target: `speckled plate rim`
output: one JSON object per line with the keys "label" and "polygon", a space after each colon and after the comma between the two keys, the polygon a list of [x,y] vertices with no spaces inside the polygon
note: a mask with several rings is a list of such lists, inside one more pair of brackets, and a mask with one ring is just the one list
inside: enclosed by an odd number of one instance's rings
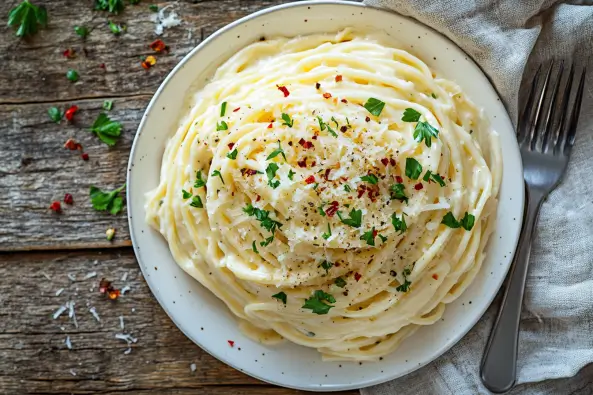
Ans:
{"label": "speckled plate rim", "polygon": [[[403,16],[354,2],[331,0],[290,3],[265,9],[242,18],[219,30],[186,55],[165,79],[150,102],[142,119],[133,143],[127,171],[128,177],[127,199],[130,233],[138,263],[151,290],[169,317],[185,335],[207,352],[232,367],[263,381],[291,388],[313,391],[334,391],[360,388],[378,384],[400,377],[418,369],[439,357],[459,341],[475,325],[494,299],[508,272],[520,233],[524,201],[521,157],[514,136],[513,126],[496,92],[478,66],[452,42],[430,28]],[[317,31],[336,31],[327,24],[359,27],[358,19],[355,24],[336,21],[342,12],[367,16],[376,24],[378,18],[392,21],[389,32],[395,33],[394,25],[402,25],[424,36],[448,51],[437,55],[444,60],[433,62],[425,56],[421,56],[429,65],[438,69],[447,77],[457,81],[474,101],[486,109],[501,137],[503,152],[503,184],[501,189],[497,228],[488,247],[488,255],[475,281],[457,301],[447,306],[446,318],[461,315],[463,322],[459,325],[446,323],[450,336],[440,340],[426,356],[410,356],[404,361],[400,354],[426,347],[426,338],[435,339],[432,334],[442,322],[421,329],[395,352],[380,362],[366,364],[322,362],[315,351],[289,343],[274,347],[265,347],[242,336],[229,310],[209,292],[181,270],[172,259],[166,243],[157,232],[149,228],[144,221],[144,194],[158,184],[160,164],[166,138],[175,131],[180,117],[187,111],[185,99],[173,105],[174,111],[166,100],[167,93],[182,75],[184,67],[199,55],[210,50],[217,41],[234,39],[234,33],[252,36],[248,39],[243,37],[241,47],[255,40],[254,33],[245,33],[254,22],[263,22],[262,27],[278,13],[300,17],[310,15],[307,19],[293,23],[314,22],[324,24]],[[187,94],[194,83],[203,84],[208,76],[231,52],[227,49],[226,55],[210,62],[210,71],[202,71],[200,78],[182,82]],[[215,319],[225,323],[204,335],[206,327],[198,328],[187,313]],[[280,30],[284,35],[292,36],[304,33],[292,32],[289,23]],[[179,287],[189,289],[188,295],[171,296]],[[454,78],[455,68],[467,68],[467,73]],[[278,374],[283,365],[292,369],[288,374]],[[234,339],[237,346],[232,348],[222,339]],[[442,67],[444,62],[458,60],[458,65]],[[267,352],[272,362],[263,363]],[[149,144],[154,140],[161,139],[163,144]],[[161,272],[157,271],[157,265],[161,265]],[[149,165],[153,171],[146,173]]]}

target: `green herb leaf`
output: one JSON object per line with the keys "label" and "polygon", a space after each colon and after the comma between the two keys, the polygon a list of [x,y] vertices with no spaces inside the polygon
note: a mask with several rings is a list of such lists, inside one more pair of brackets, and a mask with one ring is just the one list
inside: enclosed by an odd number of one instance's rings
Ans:
{"label": "green herb leaf", "polygon": [[419,179],[418,178],[422,172],[422,167],[421,165],[416,159],[412,158],[406,158],[406,160],[405,175],[409,178],[415,180]]}
{"label": "green herb leaf", "polygon": [[402,213],[401,219],[395,214],[397,213],[393,213],[391,218],[392,220],[392,224],[394,227],[395,231],[398,231],[400,235],[404,233],[407,229],[407,225],[405,221],[405,218],[406,214]]}
{"label": "green herb leaf", "polygon": [[337,121],[334,117],[333,115],[331,118],[331,121],[335,123],[336,127],[336,129],[339,129],[339,125]]}
{"label": "green herb leaf", "polygon": [[26,0],[10,10],[8,18],[8,26],[17,28],[16,35],[18,37],[30,36],[37,33],[39,26],[43,27],[47,27],[47,12],[45,7],[32,5],[29,0]]}
{"label": "green herb leaf", "polygon": [[432,137],[437,138],[439,131],[427,122],[422,121],[417,123],[414,131],[413,136],[416,141],[420,142],[424,141],[427,147],[431,147],[431,141]]}
{"label": "green herb leaf", "polygon": [[235,147],[235,149],[226,155],[228,159],[234,160],[236,159],[238,152],[238,151]]}
{"label": "green herb leaf", "polygon": [[153,4],[149,6],[149,10],[153,12],[158,12],[158,10],[159,10],[157,5]]}
{"label": "green herb leaf", "polygon": [[328,131],[332,136],[337,138],[338,136],[338,134],[331,128],[329,124],[326,124],[326,127]]}
{"label": "green herb leaf", "polygon": [[335,279],[334,284],[339,287],[342,288],[344,288],[345,287],[347,283],[342,277],[339,277]]}
{"label": "green herb leaf", "polygon": [[328,223],[327,227],[328,231],[322,234],[322,238],[326,240],[330,238],[332,234],[330,224]]}
{"label": "green herb leaf", "polygon": [[400,292],[404,292],[404,293],[409,291],[411,284],[411,282],[406,278],[408,277],[404,277],[404,282],[397,287],[396,286],[396,291]]}
{"label": "green herb leaf", "polygon": [[320,131],[324,131],[326,127],[326,125],[320,116],[317,116],[317,117],[319,124]]}
{"label": "green herb leaf", "polygon": [[351,192],[351,187],[349,185],[345,184],[344,186],[344,190],[347,192]]}
{"label": "green herb leaf", "polygon": [[203,204],[201,199],[200,196],[196,196],[198,195],[194,196],[193,196],[190,206],[197,208],[203,208]]}
{"label": "green herb leaf", "polygon": [[217,123],[216,130],[219,131],[223,131],[228,130],[228,126],[226,122],[224,121],[219,122],[221,123]]}
{"label": "green herb leaf", "polygon": [[125,5],[123,0],[95,0],[95,10],[110,11],[108,12],[118,14],[124,11]]}
{"label": "green herb leaf", "polygon": [[256,242],[254,240],[252,243],[252,250],[257,254],[259,254],[259,252],[256,246]]}
{"label": "green herb leaf", "polygon": [[468,231],[472,229],[475,223],[475,216],[466,212],[465,213],[463,218],[459,221],[456,220],[452,212],[448,212],[442,219],[441,223],[451,228],[459,228],[461,227]]}
{"label": "green herb leaf", "polygon": [[265,241],[260,242],[260,246],[265,247],[269,245],[274,239],[274,235],[273,235],[263,240]]}
{"label": "green herb leaf", "polygon": [[287,294],[286,296],[285,292],[279,292],[279,293],[272,295],[272,297],[277,299],[283,302],[284,305],[288,304],[287,303]]}
{"label": "green herb leaf", "polygon": [[110,31],[115,35],[119,35],[124,32],[125,32],[126,29],[125,26],[118,24],[115,23],[111,21],[108,22]]}
{"label": "green herb leaf", "polygon": [[109,111],[112,109],[113,105],[113,101],[107,100],[105,100],[102,106],[104,110]]}
{"label": "green herb leaf", "polygon": [[369,183],[373,185],[375,185],[377,184],[379,180],[378,177],[373,174],[369,174],[365,176],[363,176],[361,177],[361,181],[364,181]]}
{"label": "green herb leaf", "polygon": [[371,114],[375,116],[379,116],[384,108],[385,104],[384,102],[375,98],[369,98],[365,104],[364,105],[364,106]]}
{"label": "green herb leaf", "polygon": [[325,210],[324,212],[323,208],[326,204],[327,203],[323,203],[318,207],[318,211],[321,216],[325,217],[326,215]]}
{"label": "green herb leaf", "polygon": [[405,185],[401,183],[397,183],[399,184],[394,184],[390,186],[389,191],[390,189],[390,197],[397,200],[408,203],[408,198],[405,193]]}
{"label": "green herb leaf", "polygon": [[320,290],[316,290],[310,298],[306,299],[304,305],[301,307],[304,309],[310,309],[315,314],[321,315],[329,313],[330,308],[335,307],[324,302],[334,303],[336,302],[335,298],[331,295]]}
{"label": "green herb leaf", "polygon": [[67,71],[66,76],[68,80],[72,82],[76,82],[79,80],[79,76],[78,72],[72,69],[71,69]]}
{"label": "green herb leaf", "polygon": [[75,26],[74,29],[75,33],[79,36],[84,39],[85,38],[89,35],[90,32],[88,28],[84,26]]}
{"label": "green herb leaf", "polygon": [[431,92],[431,96],[433,99],[437,99],[437,95],[433,92],[432,94]]}
{"label": "green herb leaf", "polygon": [[189,192],[183,189],[182,190],[182,196],[184,200],[188,199],[192,197],[192,193]]}
{"label": "green herb leaf", "polygon": [[360,240],[365,240],[367,244],[371,246],[375,246],[375,235],[374,237],[375,232],[375,228],[374,227],[369,231],[363,233],[363,234],[360,238]]}
{"label": "green herb leaf", "polygon": [[89,192],[92,206],[95,210],[100,211],[108,211],[112,214],[116,214],[120,212],[123,208],[123,198],[119,196],[119,193],[125,188],[126,184],[125,184],[120,187],[110,192],[104,192],[95,186],[91,186]]}
{"label": "green herb leaf", "polygon": [[434,173],[431,173],[430,176],[431,179],[437,183],[442,187],[446,186],[445,185],[445,183],[443,177],[438,174]]}
{"label": "green herb leaf", "polygon": [[269,163],[266,169],[266,174],[268,178],[268,185],[270,185],[273,189],[277,188],[280,184],[280,182],[279,181],[273,182],[274,177],[276,176],[276,172],[278,171],[279,167],[276,163]]}
{"label": "green herb leaf", "polygon": [[220,117],[226,116],[225,115],[227,106],[227,102],[226,101],[221,104]]}
{"label": "green herb leaf", "polygon": [[430,170],[427,170],[424,176],[423,177],[423,181],[428,182],[430,180],[431,174],[432,174]]}
{"label": "green herb leaf", "polygon": [[202,172],[200,169],[198,172],[197,170],[196,181],[194,185],[195,188],[199,188],[204,186],[206,185],[206,181],[202,178]]}
{"label": "green herb leaf", "polygon": [[407,122],[418,122],[421,116],[421,113],[411,108],[406,108],[401,119],[402,121]]}
{"label": "green herb leaf", "polygon": [[121,133],[121,129],[122,125],[118,122],[111,120],[105,113],[101,113],[97,118],[91,128],[91,132],[95,133],[101,141],[111,146],[115,145]]}
{"label": "green herb leaf", "polygon": [[385,243],[388,239],[387,237],[380,234],[378,235],[382,242]]}
{"label": "green herb leaf", "polygon": [[291,180],[292,182],[293,178],[293,177],[296,173],[290,169],[288,175],[289,180]]}
{"label": "green herb leaf", "polygon": [[282,113],[283,125],[285,125],[292,128],[294,123],[294,121],[288,114],[284,113]]}
{"label": "green herb leaf", "polygon": [[443,218],[441,222],[441,224],[442,224],[451,228],[458,228],[462,225],[457,221],[452,212],[448,212]]}
{"label": "green herb leaf", "polygon": [[342,223],[353,227],[358,228],[361,226],[362,218],[362,211],[360,210],[352,209],[349,215],[351,217],[349,218],[343,218],[341,212],[337,210],[337,214]]}
{"label": "green herb leaf", "polygon": [[223,185],[225,184],[224,180],[219,170],[214,170],[211,174],[212,177],[214,177],[218,176],[220,178]]}
{"label": "green herb leaf", "polygon": [[48,109],[48,114],[51,120],[56,123],[60,123],[60,122],[62,119],[64,114],[56,107],[52,107]]}
{"label": "green herb leaf", "polygon": [[283,155],[282,156],[286,162],[286,157],[284,152],[281,146],[281,142],[279,140],[278,143],[279,148],[270,153],[266,159],[266,160],[270,160],[274,158],[279,155]]}
{"label": "green herb leaf", "polygon": [[249,203],[243,210],[246,214],[250,216],[254,216],[259,221],[261,226],[265,229],[272,233],[274,233],[277,228],[280,229],[283,224],[270,218],[269,217],[269,211],[264,210],[254,207]]}
{"label": "green herb leaf", "polygon": [[334,263],[330,262],[329,262],[326,260],[324,260],[320,265],[322,269],[323,269],[327,272],[325,273],[328,274],[330,268],[334,266]]}
{"label": "green herb leaf", "polygon": [[473,228],[475,221],[475,216],[466,212],[464,216],[460,221],[460,225],[466,230],[469,231]]}

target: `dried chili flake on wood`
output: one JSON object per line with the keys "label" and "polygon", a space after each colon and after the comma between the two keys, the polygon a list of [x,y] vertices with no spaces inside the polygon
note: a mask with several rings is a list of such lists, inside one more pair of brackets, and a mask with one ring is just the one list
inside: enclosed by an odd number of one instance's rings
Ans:
{"label": "dried chili flake on wood", "polygon": [[73,105],[67,109],[64,115],[65,117],[68,121],[72,121],[74,114],[78,111],[79,107],[75,105]]}
{"label": "dried chili flake on wood", "polygon": [[149,54],[141,63],[142,67],[147,70],[149,69],[156,64],[156,59],[154,56],[150,55]]}
{"label": "dried chili flake on wood", "polygon": [[76,56],[76,52],[75,50],[71,48],[67,48],[63,53],[63,56],[69,59],[71,59],[75,57]]}
{"label": "dried chili flake on wood", "polygon": [[64,148],[71,150],[82,150],[82,145],[78,143],[73,139],[68,139],[64,145]]}
{"label": "dried chili flake on wood", "polygon": [[89,157],[88,153],[83,153],[82,152],[81,157],[84,161],[88,161],[89,159]]}
{"label": "dried chili flake on wood", "polygon": [[121,291],[117,289],[112,286],[111,282],[104,278],[100,280],[99,287],[99,291],[100,293],[105,295],[111,300],[115,300],[121,295]]}
{"label": "dried chili flake on wood", "polygon": [[162,40],[158,39],[154,41],[149,45],[149,46],[152,50],[158,53],[165,51],[168,51],[168,48]]}
{"label": "dried chili flake on wood", "polygon": [[288,97],[290,94],[289,90],[284,86],[277,85],[278,90],[280,90],[284,95],[284,97]]}
{"label": "dried chili flake on wood", "polygon": [[71,205],[74,203],[72,194],[66,193],[63,200],[64,200],[64,203]]}
{"label": "dried chili flake on wood", "polygon": [[53,211],[57,213],[60,213],[61,211],[61,205],[59,201],[55,201],[53,202],[52,202],[49,208]]}

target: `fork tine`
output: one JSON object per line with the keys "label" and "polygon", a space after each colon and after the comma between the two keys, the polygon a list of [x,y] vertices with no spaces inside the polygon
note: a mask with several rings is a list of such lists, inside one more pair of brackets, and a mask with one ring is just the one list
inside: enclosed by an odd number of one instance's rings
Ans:
{"label": "fork tine", "polygon": [[538,133],[537,135],[538,128],[540,121],[541,111],[543,104],[548,88],[548,86],[554,62],[555,61],[551,60],[546,75],[542,88],[540,96],[537,104],[535,116],[533,121],[531,125],[530,131],[527,142],[529,143],[530,150],[534,150],[537,139]]}
{"label": "fork tine", "polygon": [[569,155],[572,148],[574,144],[575,139],[578,120],[580,113],[585,82],[586,68],[583,68],[580,79],[576,94],[575,99],[568,126],[566,144],[564,148],[565,155]]}
{"label": "fork tine", "polygon": [[560,65],[554,85],[551,98],[550,99],[546,113],[543,129],[543,137],[542,141],[541,150],[543,153],[547,152],[548,144],[549,137],[553,128],[550,122],[553,122],[557,107],[556,108],[556,104],[560,83],[563,75],[564,67],[564,62],[562,59]]}
{"label": "fork tine", "polygon": [[573,83],[574,75],[574,64],[572,64],[570,70],[569,75],[566,81],[566,86],[565,86],[562,100],[561,109],[560,119],[557,126],[556,137],[554,143],[554,155],[558,155],[561,151],[564,144],[566,125],[566,115],[568,112],[568,107]]}
{"label": "fork tine", "polygon": [[517,130],[517,137],[519,145],[523,143],[527,135],[527,131],[528,127],[531,123],[531,115],[532,111],[537,88],[541,71],[541,64],[537,70],[532,81],[529,95],[527,99],[526,104],[521,115],[519,119],[519,126]]}

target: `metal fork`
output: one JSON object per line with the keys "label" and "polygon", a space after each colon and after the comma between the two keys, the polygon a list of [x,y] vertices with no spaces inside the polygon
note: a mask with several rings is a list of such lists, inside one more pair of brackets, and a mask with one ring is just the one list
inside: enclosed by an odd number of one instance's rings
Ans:
{"label": "metal fork", "polygon": [[[564,78],[564,62],[559,63],[558,72],[553,72],[555,62],[551,61],[548,67],[543,84],[539,84],[542,68],[541,64],[534,76],[526,105],[520,120],[517,136],[522,158],[526,191],[526,204],[522,232],[513,262],[512,269],[500,308],[486,347],[481,366],[481,379],[485,386],[494,393],[506,392],[512,388],[516,379],[516,366],[520,316],[532,242],[542,202],[559,184],[564,176],[574,143],[584,88],[586,70],[582,70],[573,104],[569,107],[572,86],[576,68],[572,64],[568,76]],[[562,79],[565,80],[563,92],[559,93]]]}

